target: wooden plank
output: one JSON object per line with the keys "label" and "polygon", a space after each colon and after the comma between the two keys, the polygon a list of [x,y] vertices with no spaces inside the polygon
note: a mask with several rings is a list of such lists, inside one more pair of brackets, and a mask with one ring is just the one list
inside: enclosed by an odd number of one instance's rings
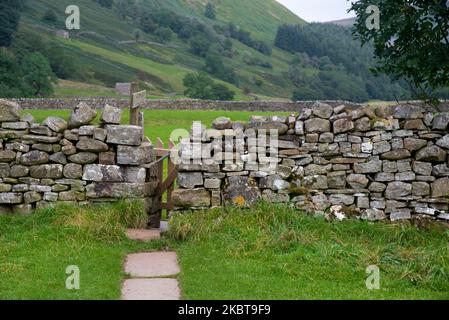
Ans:
{"label": "wooden plank", "polygon": [[133,96],[131,108],[134,109],[139,108],[143,106],[145,102],[147,94],[147,92],[146,90],[142,90],[144,91],[136,92],[132,93]]}
{"label": "wooden plank", "polygon": [[[174,180],[168,188],[167,193],[167,210],[173,210],[174,206],[173,204],[172,195],[174,191],[175,185],[175,181],[176,180]],[[178,173],[177,173],[175,164],[170,160],[172,160],[169,156],[168,161],[168,170],[169,176],[173,174],[175,175],[175,179],[177,177]],[[171,151],[175,146],[174,142],[171,140],[169,140],[168,146]]]}
{"label": "wooden plank", "polygon": [[130,124],[133,125],[138,125],[139,109],[133,108],[134,104],[135,106],[134,99],[134,93],[138,91],[138,84],[134,82],[131,84],[130,103]]}

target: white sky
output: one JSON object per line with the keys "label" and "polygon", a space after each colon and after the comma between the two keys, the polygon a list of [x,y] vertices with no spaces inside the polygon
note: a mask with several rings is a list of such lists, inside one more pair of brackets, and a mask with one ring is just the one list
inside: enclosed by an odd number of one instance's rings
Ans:
{"label": "white sky", "polygon": [[281,3],[302,18],[308,22],[323,22],[348,18],[355,16],[352,11],[349,15],[347,11],[351,6],[351,1],[345,0],[276,0]]}

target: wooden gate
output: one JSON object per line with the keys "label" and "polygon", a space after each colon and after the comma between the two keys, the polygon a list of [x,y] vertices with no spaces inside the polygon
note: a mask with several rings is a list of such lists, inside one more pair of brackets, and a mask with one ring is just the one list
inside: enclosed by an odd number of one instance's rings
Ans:
{"label": "wooden gate", "polygon": [[160,138],[158,137],[155,145],[154,143],[157,161],[150,165],[150,174],[157,178],[159,183],[156,192],[155,200],[151,212],[152,218],[150,222],[150,226],[155,227],[159,227],[160,221],[164,210],[167,212],[174,209],[172,198],[172,194],[175,187],[175,183],[178,173],[175,166],[171,160],[170,155],[171,150],[173,149],[175,145],[172,141],[168,141],[168,148],[165,148],[164,144]]}

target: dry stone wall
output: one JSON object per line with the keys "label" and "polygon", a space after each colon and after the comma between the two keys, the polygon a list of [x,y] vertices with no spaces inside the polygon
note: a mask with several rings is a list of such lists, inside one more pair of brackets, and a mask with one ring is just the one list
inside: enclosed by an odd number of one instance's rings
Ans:
{"label": "dry stone wall", "polygon": [[97,111],[84,103],[80,103],[72,112],[68,121],[57,117],[48,117],[40,124],[35,122],[31,115],[22,115],[18,104],[0,99],[0,213],[29,213],[37,208],[50,205],[57,202],[65,202],[76,203],[114,201],[124,198],[139,198],[145,200],[148,208],[152,207],[156,188],[158,183],[150,165],[155,159],[152,145],[143,138],[143,128],[138,126],[120,125],[122,110],[109,106],[104,107],[101,116],[101,123],[97,125],[90,124],[97,116]]}
{"label": "dry stone wall", "polygon": [[[176,210],[206,208],[230,204],[242,206],[248,206],[262,199],[269,202],[288,203],[300,209],[340,220],[345,218],[354,217],[373,221],[388,219],[394,221],[410,219],[414,216],[449,221],[449,171],[448,160],[449,138],[449,113],[434,112],[421,106],[405,105],[394,107],[367,107],[316,103],[301,110],[299,116],[281,117],[251,117],[248,123],[234,122],[226,118],[218,118],[212,125],[212,129],[201,128],[200,141],[194,139],[194,135],[182,142],[179,154],[183,162],[179,163],[178,189],[172,194]],[[267,162],[268,156],[273,150],[273,144],[255,146],[251,142],[261,131],[273,129],[278,131],[277,154],[275,166]],[[218,158],[233,160],[226,162],[208,161],[220,152],[225,153]],[[201,144],[201,157],[195,157],[193,150]]]}

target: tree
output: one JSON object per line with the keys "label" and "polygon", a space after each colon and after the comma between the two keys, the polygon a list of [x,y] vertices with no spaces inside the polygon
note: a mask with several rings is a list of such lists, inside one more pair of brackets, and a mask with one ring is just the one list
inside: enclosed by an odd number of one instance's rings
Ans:
{"label": "tree", "polygon": [[223,59],[219,56],[215,54],[208,54],[205,61],[205,71],[213,75],[222,80],[232,83],[236,83],[236,75],[233,69],[229,67],[225,66]]}
{"label": "tree", "polygon": [[12,98],[27,97],[32,95],[30,88],[24,84],[19,65],[16,60],[15,56],[10,52],[5,49],[0,48],[0,97],[5,98]]}
{"label": "tree", "polygon": [[43,20],[49,23],[53,24],[57,22],[57,16],[55,12],[55,11],[50,9],[46,11],[43,17]]}
{"label": "tree", "polygon": [[209,40],[205,37],[201,35],[197,35],[190,40],[190,44],[192,53],[201,57],[205,57],[209,49],[210,45],[210,44]]}
{"label": "tree", "polygon": [[96,2],[100,4],[100,6],[110,9],[114,6],[113,5],[114,1],[112,0],[95,0]]}
{"label": "tree", "polygon": [[216,14],[214,5],[209,2],[208,2],[205,9],[205,16],[210,19],[215,20],[216,18]]}
{"label": "tree", "polygon": [[173,33],[171,29],[167,27],[160,27],[154,33],[160,43],[165,43],[169,42],[172,38],[173,37]]}
{"label": "tree", "polygon": [[0,46],[9,46],[11,43],[13,33],[16,31],[19,23],[21,12],[23,8],[23,0],[2,0],[0,3]]}
{"label": "tree", "polygon": [[133,35],[136,43],[138,43],[138,42],[141,37],[141,31],[140,29],[136,29],[133,31]]}
{"label": "tree", "polygon": [[[406,78],[416,86],[424,89],[429,88],[435,89],[439,87],[449,86],[449,3],[445,0],[398,0],[394,1],[386,0],[361,0],[357,2],[353,2],[351,10],[357,14],[357,19],[352,33],[365,44],[374,43],[374,51],[377,63],[376,70],[392,75],[395,79]],[[380,11],[380,28],[368,28],[367,23],[374,17],[368,7],[372,4],[376,4]]]}
{"label": "tree", "polygon": [[52,83],[56,82],[56,78],[52,71],[49,61],[40,53],[32,53],[25,56],[22,62],[22,72],[24,76],[23,78],[25,82],[33,89],[33,95],[38,96],[50,95],[53,91]]}
{"label": "tree", "polygon": [[184,94],[191,98],[205,100],[232,100],[236,94],[225,86],[226,85],[216,83],[209,77],[203,73],[188,73],[184,78],[183,83],[186,88]]}

